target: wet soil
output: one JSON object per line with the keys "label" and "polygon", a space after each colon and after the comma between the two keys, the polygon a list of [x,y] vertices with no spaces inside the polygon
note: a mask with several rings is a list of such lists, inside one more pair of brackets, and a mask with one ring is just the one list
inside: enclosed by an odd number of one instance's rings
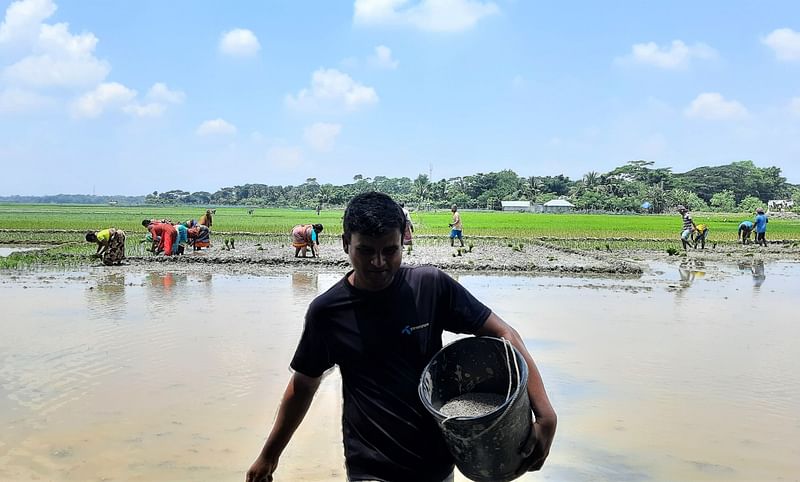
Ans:
{"label": "wet soil", "polygon": [[[582,251],[536,240],[529,240],[520,247],[517,242],[513,248],[500,241],[483,242],[471,248],[450,247],[446,241],[441,243],[432,242],[407,248],[403,255],[404,263],[410,265],[433,265],[449,271],[467,271],[586,274],[640,275],[653,262],[680,264],[692,262],[729,263],[751,263],[755,261],[800,261],[800,244],[773,244],[766,247],[734,245],[712,245],[702,249],[690,249],[671,256],[663,250],[628,249],[611,251]],[[205,266],[213,272],[227,266],[233,272],[259,270],[272,267],[313,268],[345,268],[350,265],[347,256],[339,245],[322,245],[318,257],[294,257],[294,249],[281,241],[265,239],[259,242],[242,240],[236,242],[236,248],[227,250],[217,245],[195,252],[189,251],[181,256],[146,256],[127,258],[128,266],[151,265],[155,263],[167,263],[173,266],[180,265]]]}

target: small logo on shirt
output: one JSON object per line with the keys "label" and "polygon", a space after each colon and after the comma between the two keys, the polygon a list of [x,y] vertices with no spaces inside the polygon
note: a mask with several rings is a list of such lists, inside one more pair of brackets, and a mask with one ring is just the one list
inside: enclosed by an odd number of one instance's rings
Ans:
{"label": "small logo on shirt", "polygon": [[415,331],[421,329],[423,329],[429,326],[429,323],[425,323],[420,325],[414,326],[406,325],[401,331],[402,334],[406,335],[410,335]]}

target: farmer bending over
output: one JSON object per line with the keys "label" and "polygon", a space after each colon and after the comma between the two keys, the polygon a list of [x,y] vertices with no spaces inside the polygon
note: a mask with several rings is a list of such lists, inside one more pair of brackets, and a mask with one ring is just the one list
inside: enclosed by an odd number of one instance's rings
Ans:
{"label": "farmer bending over", "polygon": [[[302,257],[306,257],[307,250],[309,246],[313,257],[317,257],[319,246],[319,235],[324,229],[322,224],[308,224],[306,225],[298,225],[293,227],[291,235],[292,239],[292,244],[295,249],[295,257],[298,257],[302,251]],[[315,252],[315,244],[317,248]]]}
{"label": "farmer bending over", "polygon": [[709,230],[707,225],[703,224],[698,224],[700,225],[696,225],[696,230],[692,234],[693,247],[696,249],[699,243],[701,245],[701,249],[705,249],[705,243],[708,236]]}
{"label": "farmer bending over", "polygon": [[535,364],[518,333],[449,276],[437,268],[401,266],[405,217],[399,205],[384,193],[370,192],[355,196],[347,206],[343,222],[343,248],[353,268],[341,280],[311,303],[306,314],[304,330],[291,363],[294,372],[285,391],[279,411],[263,449],[247,473],[246,482],[271,481],[281,454],[304,417],[325,373],[337,364],[340,369],[344,402],[342,424],[346,468],[349,481],[437,482],[453,480],[454,463],[435,421],[422,405],[417,390],[420,377],[426,365],[442,346],[442,330],[506,338],[520,351],[529,368],[528,390],[535,419],[528,442],[520,450],[527,458],[518,473],[541,468],[549,452],[556,428],[556,417]]}
{"label": "farmer bending over", "polygon": [[752,231],[753,231],[754,226],[753,222],[748,220],[741,222],[738,228],[738,239],[743,245],[749,243],[749,239]]}

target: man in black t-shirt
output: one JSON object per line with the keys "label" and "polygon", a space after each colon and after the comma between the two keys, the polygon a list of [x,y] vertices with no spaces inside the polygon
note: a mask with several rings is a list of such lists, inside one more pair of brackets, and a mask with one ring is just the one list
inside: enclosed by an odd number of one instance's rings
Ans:
{"label": "man in black t-shirt", "polygon": [[359,195],[351,200],[344,215],[343,249],[348,255],[353,268],[344,278],[312,302],[307,312],[303,334],[291,363],[294,373],[287,387],[274,425],[262,451],[247,473],[247,482],[271,481],[280,455],[304,417],[325,372],[336,364],[340,367],[344,399],[342,425],[347,473],[349,481],[438,482],[452,480],[453,460],[436,425],[419,400],[417,386],[424,367],[442,346],[442,331],[507,338],[521,352],[529,368],[528,391],[535,419],[529,440],[521,450],[528,457],[520,472],[540,469],[548,454],[556,428],[556,415],[551,406],[538,371],[519,334],[450,277],[436,267],[401,267],[403,234],[406,220],[401,208],[388,195],[372,192]]}

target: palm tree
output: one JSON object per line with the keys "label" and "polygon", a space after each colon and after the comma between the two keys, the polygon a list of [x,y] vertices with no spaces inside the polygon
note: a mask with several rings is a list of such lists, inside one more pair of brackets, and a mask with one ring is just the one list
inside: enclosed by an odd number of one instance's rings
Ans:
{"label": "palm tree", "polygon": [[421,173],[414,181],[413,185],[414,187],[414,193],[417,197],[421,207],[425,201],[428,197],[430,189],[430,181],[427,175]]}
{"label": "palm tree", "polygon": [[600,174],[595,171],[591,171],[586,173],[583,177],[582,181],[587,190],[592,190],[599,184],[600,180]]}

